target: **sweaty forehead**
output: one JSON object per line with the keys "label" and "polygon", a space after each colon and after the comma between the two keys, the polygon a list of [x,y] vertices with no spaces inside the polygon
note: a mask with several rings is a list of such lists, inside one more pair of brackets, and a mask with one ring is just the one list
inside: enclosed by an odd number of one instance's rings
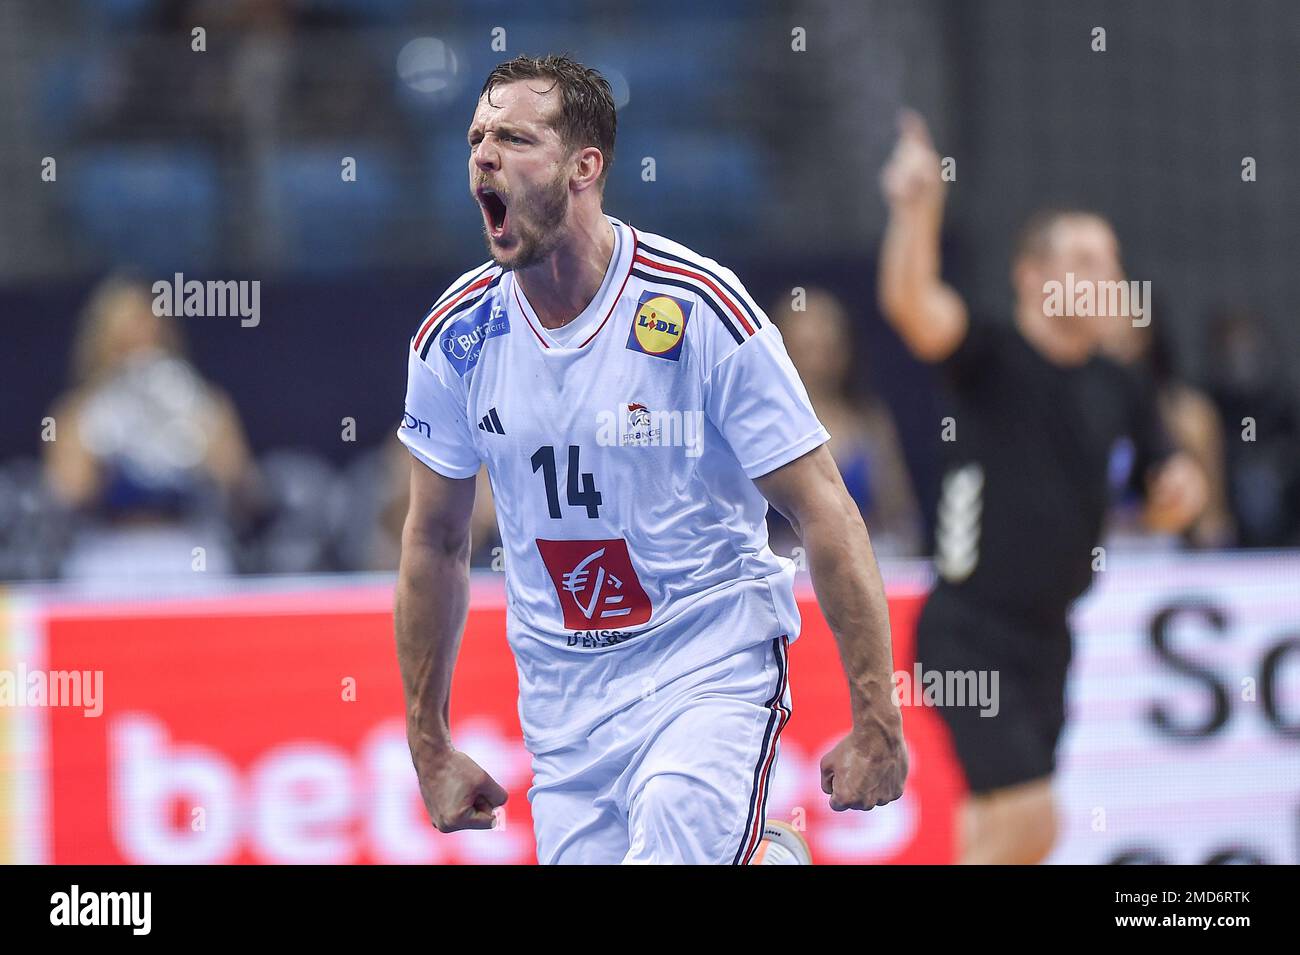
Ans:
{"label": "sweaty forehead", "polygon": [[545,78],[535,78],[494,85],[477,103],[472,123],[487,128],[502,124],[526,125],[534,128],[552,125],[551,120],[559,106],[558,94],[552,81]]}

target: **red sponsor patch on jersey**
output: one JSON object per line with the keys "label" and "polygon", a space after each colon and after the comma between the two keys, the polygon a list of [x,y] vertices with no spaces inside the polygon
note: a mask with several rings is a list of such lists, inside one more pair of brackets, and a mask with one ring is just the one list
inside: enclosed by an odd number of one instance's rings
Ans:
{"label": "red sponsor patch on jersey", "polygon": [[560,541],[537,539],[536,544],[555,588],[563,611],[565,629],[587,630],[640,625],[649,621],[652,613],[651,603],[632,565],[625,539]]}

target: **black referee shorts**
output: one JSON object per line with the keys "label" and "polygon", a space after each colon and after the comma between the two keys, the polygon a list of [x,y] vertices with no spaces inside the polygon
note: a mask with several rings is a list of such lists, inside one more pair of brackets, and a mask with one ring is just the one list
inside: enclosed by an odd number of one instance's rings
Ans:
{"label": "black referee shorts", "polygon": [[1070,633],[1063,613],[1059,623],[1033,623],[971,605],[941,587],[929,596],[917,623],[916,658],[924,671],[998,673],[996,715],[981,715],[981,707],[968,701],[964,707],[943,699],[936,710],[947,725],[971,793],[978,794],[1050,776],[1054,770],[1056,746],[1065,722],[1065,685],[1071,652]]}

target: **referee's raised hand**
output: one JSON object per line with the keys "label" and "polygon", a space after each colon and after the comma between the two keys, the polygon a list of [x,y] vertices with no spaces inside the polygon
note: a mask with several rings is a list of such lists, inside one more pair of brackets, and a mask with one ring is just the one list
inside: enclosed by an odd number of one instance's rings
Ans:
{"label": "referee's raised hand", "polygon": [[941,172],[941,161],[922,116],[906,109],[899,114],[900,136],[894,150],[881,173],[881,186],[890,211],[878,263],[877,290],[881,312],[913,354],[924,362],[940,361],[953,352],[967,331],[967,308],[959,295],[942,280],[940,264],[940,231],[946,197],[946,183]]}
{"label": "referee's raised hand", "polygon": [[881,185],[886,201],[893,207],[918,205],[924,206],[942,205],[946,186],[940,172],[940,160],[924,119],[913,110],[902,110],[899,117],[900,134],[895,147],[881,174]]}

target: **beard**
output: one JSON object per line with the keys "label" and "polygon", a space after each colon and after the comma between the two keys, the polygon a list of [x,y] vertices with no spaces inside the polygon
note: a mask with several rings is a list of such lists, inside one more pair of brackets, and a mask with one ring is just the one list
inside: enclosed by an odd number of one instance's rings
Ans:
{"label": "beard", "polygon": [[513,195],[510,211],[512,229],[515,233],[515,250],[504,256],[499,253],[485,227],[484,235],[490,257],[498,265],[506,269],[524,269],[546,258],[559,245],[561,225],[567,212],[569,199],[566,172],[560,171],[552,181],[530,196]]}

